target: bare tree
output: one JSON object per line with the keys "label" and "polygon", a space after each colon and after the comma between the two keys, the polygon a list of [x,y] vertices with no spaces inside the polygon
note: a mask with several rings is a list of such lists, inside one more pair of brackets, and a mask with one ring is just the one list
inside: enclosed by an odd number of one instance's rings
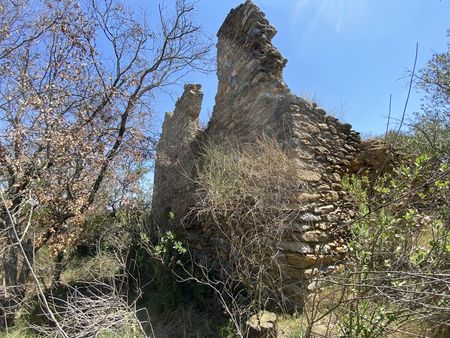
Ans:
{"label": "bare tree", "polygon": [[205,43],[200,28],[193,23],[193,5],[184,0],[177,0],[173,13],[160,6],[157,13],[149,18],[131,11],[118,1],[92,0],[86,4],[71,0],[31,2],[25,0],[13,1],[1,0],[0,5],[0,151],[0,186],[4,200],[0,210],[1,265],[6,294],[23,295],[23,287],[30,277],[30,267],[25,263],[27,259],[33,264],[34,256],[44,247],[48,247],[56,262],[55,282],[59,278],[61,262],[67,247],[73,245],[85,229],[89,215],[98,210],[115,210],[117,201],[114,197],[120,191],[120,203],[133,194],[143,164],[151,155],[153,141],[145,127],[151,111],[150,104],[159,90],[166,90],[192,69],[206,70],[210,44]]}

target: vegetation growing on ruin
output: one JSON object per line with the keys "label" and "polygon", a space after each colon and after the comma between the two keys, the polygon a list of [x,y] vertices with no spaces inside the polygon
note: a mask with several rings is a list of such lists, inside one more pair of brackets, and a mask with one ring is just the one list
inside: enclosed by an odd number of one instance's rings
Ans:
{"label": "vegetation growing on ruin", "polygon": [[[119,2],[93,0],[83,4],[70,0],[26,1],[0,1],[0,281],[0,337],[238,337],[259,336],[298,337],[449,337],[450,325],[450,51],[434,54],[424,69],[411,74],[412,83],[424,96],[423,109],[404,122],[405,131],[389,130],[375,139],[396,158],[387,156],[378,168],[357,165],[345,175],[323,168],[328,180],[324,185],[307,166],[308,154],[296,154],[292,143],[311,142],[311,135],[295,135],[295,141],[260,134],[252,143],[195,141],[201,155],[195,164],[195,177],[184,177],[197,198],[187,215],[176,215],[168,209],[166,223],[151,218],[150,193],[144,183],[153,158],[154,139],[145,126],[149,116],[148,104],[163,90],[192,70],[208,71],[210,46],[192,17],[194,6],[187,1],[177,0],[173,9],[160,7],[159,22],[153,27]],[[326,119],[316,104],[298,99],[316,115]],[[339,156],[322,147],[314,156]],[[305,128],[313,135],[319,129],[308,121]],[[196,242],[210,243],[208,253]],[[99,46],[107,43],[109,53]],[[346,210],[345,218],[336,212]]]}

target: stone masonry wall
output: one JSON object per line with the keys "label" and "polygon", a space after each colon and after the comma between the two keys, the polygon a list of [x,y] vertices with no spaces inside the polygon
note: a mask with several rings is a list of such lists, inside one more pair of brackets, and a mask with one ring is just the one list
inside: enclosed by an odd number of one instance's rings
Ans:
{"label": "stone masonry wall", "polygon": [[[292,94],[284,82],[282,74],[286,61],[271,42],[276,32],[256,5],[249,0],[230,12],[218,33],[217,56],[217,73],[219,81],[215,105],[208,127],[203,132],[197,127],[202,95],[198,85],[186,85],[184,93],[177,103],[175,113],[167,113],[157,152],[157,156],[153,202],[153,215],[158,222],[166,222],[163,218],[171,210],[181,219],[195,202],[192,183],[185,175],[195,175],[193,163],[198,154],[198,144],[207,140],[217,143],[231,142],[240,144],[253,141],[262,134],[273,136],[284,145],[289,157],[296,162],[300,175],[305,183],[305,189],[298,191],[291,207],[297,216],[292,234],[280,243],[280,261],[287,276],[286,293],[294,295],[302,292],[303,284],[299,282],[318,268],[323,271],[333,269],[345,256],[346,250],[345,241],[348,231],[348,224],[353,215],[352,207],[341,187],[342,174],[348,171],[357,160],[360,141],[359,134],[353,131],[350,125],[342,123],[318,106]],[[202,226],[188,228],[185,235],[194,247],[201,248],[208,243],[202,239]]]}
{"label": "stone masonry wall", "polygon": [[190,177],[192,177],[194,168],[194,156],[191,146],[200,131],[199,122],[199,117],[203,96],[200,85],[188,84],[184,86],[184,95],[177,101],[174,113],[166,113],[161,137],[156,150],[157,158],[155,169],[154,184],[152,204],[152,217],[159,222],[166,225],[169,221],[173,223],[178,220],[188,212],[190,206],[194,203],[193,196],[190,192],[192,183]]}

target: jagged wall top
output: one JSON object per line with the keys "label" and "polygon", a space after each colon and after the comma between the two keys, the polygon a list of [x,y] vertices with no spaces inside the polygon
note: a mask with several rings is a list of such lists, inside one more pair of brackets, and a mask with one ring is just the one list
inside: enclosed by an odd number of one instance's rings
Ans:
{"label": "jagged wall top", "polygon": [[274,125],[269,121],[280,120],[276,115],[283,113],[277,109],[280,99],[290,91],[282,79],[282,71],[287,61],[273,45],[272,40],[276,33],[275,28],[270,25],[263,12],[251,2],[247,2],[230,11],[218,33],[217,54],[217,65],[218,87],[214,108],[206,133],[209,139],[220,142],[228,138],[238,139],[242,142],[251,141],[255,132],[259,133],[263,129],[273,129]]}
{"label": "jagged wall top", "polygon": [[157,147],[157,155],[155,169],[155,181],[153,193],[158,198],[153,198],[152,203],[152,213],[155,219],[159,221],[165,219],[169,211],[181,217],[191,205],[193,197],[188,187],[191,182],[187,177],[191,175],[194,168],[193,156],[190,145],[197,136],[200,129],[199,120],[203,95],[200,84],[185,84],[183,95],[177,100],[174,112],[167,112],[163,124],[163,129],[161,137]]}
{"label": "jagged wall top", "polygon": [[[223,60],[221,53],[222,45],[226,44],[233,49],[233,52],[238,54],[240,61],[247,59],[252,60],[252,68],[246,67],[247,71],[239,75],[247,77],[248,80],[252,80],[257,74],[265,73],[270,80],[282,78],[282,71],[287,61],[272,44],[272,38],[277,34],[276,30],[269,22],[266,18],[264,13],[255,5],[250,0],[231,11],[218,32],[218,46],[219,56],[218,63],[223,66],[225,65],[230,67],[219,67],[218,72],[219,80],[230,75],[237,76],[237,72],[241,70],[238,63],[233,64],[230,59]],[[241,82],[246,79],[241,77]]]}
{"label": "jagged wall top", "polygon": [[[252,2],[248,1],[232,10],[231,10],[217,34],[218,40],[217,48],[218,52],[218,73],[219,83],[227,83],[227,89],[240,90],[238,84],[248,83],[253,85],[259,82],[265,81],[278,82],[277,85],[280,89],[286,89],[282,77],[282,72],[287,61],[273,45],[272,40],[276,33],[275,29],[266,18],[264,13],[255,5]],[[219,86],[219,90],[224,89]]]}

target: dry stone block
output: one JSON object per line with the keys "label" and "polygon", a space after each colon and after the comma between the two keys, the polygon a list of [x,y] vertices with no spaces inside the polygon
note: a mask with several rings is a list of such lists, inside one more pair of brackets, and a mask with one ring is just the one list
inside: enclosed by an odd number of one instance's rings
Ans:
{"label": "dry stone block", "polygon": [[295,252],[303,254],[314,253],[314,248],[309,245],[309,244],[301,242],[281,242],[277,245],[279,249],[285,251]]}
{"label": "dry stone block", "polygon": [[323,205],[325,206],[321,206],[314,209],[314,212],[318,214],[322,214],[329,213],[335,210],[336,207],[333,205]]}
{"label": "dry stone block", "polygon": [[314,255],[310,254],[306,255],[300,255],[292,253],[288,253],[290,254],[286,254],[286,263],[299,269],[305,269],[310,268],[314,266],[321,266],[334,264],[336,261],[336,257],[329,255]]}
{"label": "dry stone block", "polygon": [[295,233],[295,231],[292,235],[295,240],[305,242],[322,242],[328,240],[329,238],[328,234],[324,232],[320,231],[306,231],[308,232],[300,233]]}
{"label": "dry stone block", "polygon": [[252,316],[248,319],[246,323],[249,328],[249,333],[248,338],[267,338],[274,337],[275,333],[275,324],[278,316],[274,313],[266,311],[260,311],[260,312]]}
{"label": "dry stone block", "polygon": [[288,265],[286,264],[281,266],[280,267],[283,275],[287,276],[289,278],[294,280],[298,282],[303,280],[304,276],[304,273],[305,269],[300,266]]}
{"label": "dry stone block", "polygon": [[306,213],[297,217],[299,221],[315,223],[313,222],[319,222],[323,219],[319,216],[315,215],[311,213]]}
{"label": "dry stone block", "polygon": [[297,174],[299,179],[303,181],[312,182],[318,182],[322,176],[320,173],[315,172],[311,170],[300,170]]}
{"label": "dry stone block", "polygon": [[310,193],[299,193],[295,196],[295,200],[298,202],[314,202],[320,200],[321,197],[320,194]]}

